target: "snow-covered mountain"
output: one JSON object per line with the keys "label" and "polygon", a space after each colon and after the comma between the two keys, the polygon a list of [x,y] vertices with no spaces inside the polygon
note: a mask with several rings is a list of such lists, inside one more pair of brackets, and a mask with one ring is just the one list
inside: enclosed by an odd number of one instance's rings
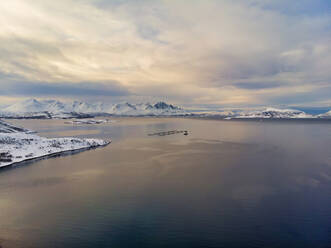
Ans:
{"label": "snow-covered mountain", "polygon": [[318,115],[319,118],[331,118],[331,110],[323,114]]}
{"label": "snow-covered mountain", "polygon": [[78,102],[76,101],[68,103],[64,103],[56,100],[45,100],[39,101],[35,99],[30,99],[20,102],[16,103],[7,107],[2,110],[2,112],[13,113],[34,113],[47,112],[54,113],[77,112],[82,112],[84,113],[97,111],[97,106],[96,106],[82,102]]}
{"label": "snow-covered mountain", "polygon": [[181,116],[212,117],[223,119],[242,119],[247,118],[254,119],[292,119],[297,118],[301,119],[306,118],[331,118],[331,111],[320,115],[312,115],[300,110],[290,109],[268,108],[256,110],[223,110],[218,110],[208,111],[208,109],[204,111],[188,111],[182,108],[163,102],[158,102],[154,104],[148,103],[141,103],[135,104],[127,102],[115,104],[109,104],[101,102],[91,103],[79,101],[63,102],[56,100],[42,100],[30,99],[0,108],[0,117],[13,118],[33,118],[37,119],[46,118],[89,118],[102,115],[127,116]]}
{"label": "snow-covered mountain", "polygon": [[[57,117],[61,118],[68,117],[80,117],[76,115],[89,114],[107,114],[123,116],[155,116],[186,115],[190,113],[176,106],[164,102],[160,102],[153,104],[147,103],[133,104],[126,102],[127,103],[111,104],[106,104],[101,102],[91,103],[75,101],[66,103],[55,100],[43,100],[30,99],[13,104],[6,107],[1,110],[2,116],[13,117],[19,116],[33,118],[36,116],[47,118]],[[90,115],[85,117],[91,117]]]}
{"label": "snow-covered mountain", "polygon": [[246,112],[242,112],[238,114],[235,118],[274,118],[279,119],[284,118],[282,119],[302,118],[313,118],[313,116],[304,112],[299,110],[289,109],[265,108],[267,109],[254,111]]}
{"label": "snow-covered mountain", "polygon": [[155,104],[145,103],[135,104],[131,104],[126,102],[126,103],[115,104],[115,105],[111,107],[112,108],[106,112],[109,113],[116,115],[125,115],[129,116],[144,115],[148,115],[157,116],[161,115],[165,116],[172,115],[185,115],[189,114],[188,112],[180,108],[164,102],[159,102]]}
{"label": "snow-covered mountain", "polygon": [[42,112],[45,105],[38,101],[34,99],[30,99],[10,105],[2,110],[2,112],[17,113],[37,112]]}

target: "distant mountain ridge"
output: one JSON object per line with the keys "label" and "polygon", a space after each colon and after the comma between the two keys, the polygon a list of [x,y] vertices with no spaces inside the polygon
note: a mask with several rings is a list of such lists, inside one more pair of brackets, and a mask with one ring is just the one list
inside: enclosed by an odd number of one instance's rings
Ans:
{"label": "distant mountain ridge", "polygon": [[101,102],[90,103],[81,101],[63,102],[56,100],[45,100],[29,99],[2,108],[0,111],[0,117],[11,118],[34,118],[38,119],[45,118],[89,118],[102,115],[125,116],[185,116],[208,117],[215,117],[225,119],[305,119],[310,118],[331,119],[331,111],[317,115],[308,114],[303,111],[294,109],[289,109],[267,108],[256,110],[211,111],[199,112],[195,111],[191,112],[180,107],[163,102],[158,102],[153,104],[149,103],[131,103],[127,102],[114,104],[109,104]]}
{"label": "distant mountain ridge", "polygon": [[238,118],[264,118],[262,119],[271,118],[276,118],[278,119],[285,118],[289,119],[294,118],[313,118],[313,116],[309,114],[307,114],[303,111],[291,109],[282,109],[270,108],[266,108],[265,110],[246,112],[248,113],[242,113],[239,115],[235,117]]}
{"label": "distant mountain ridge", "polygon": [[43,100],[30,99],[7,106],[0,111],[0,112],[8,114],[24,116],[28,114],[33,115],[45,115],[49,114],[52,116],[58,116],[62,114],[94,114],[106,114],[126,116],[163,115],[163,116],[170,115],[186,115],[188,112],[179,107],[163,102],[158,102],[154,104],[148,103],[133,104],[128,102],[115,104],[106,104],[102,102],[90,103],[78,101],[66,102],[61,102],[57,100]]}
{"label": "distant mountain ridge", "polygon": [[323,118],[331,118],[331,110],[323,114],[318,115],[318,117]]}

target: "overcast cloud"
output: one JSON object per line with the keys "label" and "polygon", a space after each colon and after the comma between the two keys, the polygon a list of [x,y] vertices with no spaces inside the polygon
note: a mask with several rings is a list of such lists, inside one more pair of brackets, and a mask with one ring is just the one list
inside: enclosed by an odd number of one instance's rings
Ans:
{"label": "overcast cloud", "polygon": [[0,101],[5,102],[18,97],[89,97],[108,96],[117,97],[157,97],[169,99],[175,103],[210,104],[229,106],[293,104],[302,105],[331,105],[331,4],[329,0],[308,0],[296,1],[274,0],[162,0],[56,0],[12,0],[0,2]]}

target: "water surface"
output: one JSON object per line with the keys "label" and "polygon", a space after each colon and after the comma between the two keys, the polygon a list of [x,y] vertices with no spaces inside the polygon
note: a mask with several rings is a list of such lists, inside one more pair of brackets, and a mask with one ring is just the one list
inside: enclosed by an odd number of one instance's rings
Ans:
{"label": "water surface", "polygon": [[[32,247],[195,247],[330,247],[331,241],[331,124],[327,121],[230,121],[166,118],[116,118],[116,123],[97,125],[66,125],[63,120],[17,120],[11,122],[39,131],[40,135],[49,137],[72,136],[112,139],[112,144],[106,147],[77,154],[30,162],[17,167],[0,171],[0,244],[3,248]],[[190,131],[188,137],[181,134],[160,137],[147,134],[174,129]]]}

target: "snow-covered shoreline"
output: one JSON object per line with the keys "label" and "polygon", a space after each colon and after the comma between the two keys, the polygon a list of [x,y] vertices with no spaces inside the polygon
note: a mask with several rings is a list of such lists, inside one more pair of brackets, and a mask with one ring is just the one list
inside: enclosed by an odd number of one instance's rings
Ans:
{"label": "snow-covered shoreline", "polygon": [[113,123],[114,121],[107,119],[81,119],[79,120],[75,119],[77,120],[66,121],[65,124],[70,124],[75,125],[73,124],[79,125],[84,124],[91,125],[102,124],[109,123]]}
{"label": "snow-covered shoreline", "polygon": [[[76,152],[84,150],[91,149],[108,145],[112,141],[107,141],[99,139],[83,139],[70,137],[62,138],[45,138],[28,132],[22,131],[18,128],[7,132],[0,132],[0,168],[9,166],[29,160],[37,159],[54,156],[64,153],[72,152]],[[0,131],[2,126],[7,125],[7,123],[0,121]]]}

